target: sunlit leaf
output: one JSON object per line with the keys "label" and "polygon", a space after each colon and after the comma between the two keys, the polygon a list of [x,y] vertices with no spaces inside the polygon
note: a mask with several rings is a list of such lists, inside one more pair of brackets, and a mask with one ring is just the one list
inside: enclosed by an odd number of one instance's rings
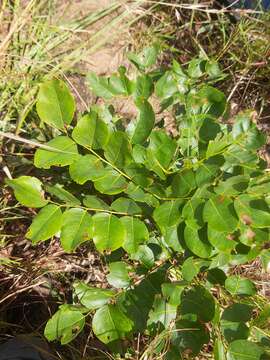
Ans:
{"label": "sunlit leaf", "polygon": [[79,245],[86,241],[90,239],[92,231],[92,220],[90,215],[85,210],[77,208],[73,208],[68,210],[64,212],[62,220],[61,234],[60,238],[61,240],[61,244],[63,248],[66,252],[71,252],[75,250]]}
{"label": "sunlit leaf", "polygon": [[71,305],[65,304],[59,307],[59,309],[52,317],[47,323],[44,332],[45,337],[50,341],[61,340],[61,344],[64,345],[68,343],[74,339],[83,329],[85,324],[85,317],[79,309],[77,309]]}
{"label": "sunlit leaf", "polygon": [[92,325],[93,331],[97,338],[106,344],[111,342],[115,340],[122,339],[131,331],[133,326],[133,322],[121,311],[117,305],[106,305],[99,309],[98,309],[94,316],[92,321]]}
{"label": "sunlit leaf", "polygon": [[130,284],[131,280],[129,276],[129,268],[125,263],[121,261],[116,261],[118,262],[113,262],[109,264],[109,273],[107,276],[107,280],[109,284],[116,288],[127,288]]}
{"label": "sunlit leaf", "polygon": [[21,176],[15,179],[6,179],[6,183],[14,190],[14,194],[17,200],[23,205],[30,207],[35,207],[37,208],[45,206],[49,201],[44,199],[44,195],[42,189],[42,185],[41,181],[34,177],[28,176]]}
{"label": "sunlit leaf", "polygon": [[205,206],[203,211],[203,215],[204,221],[208,223],[208,226],[217,231],[224,232],[233,232],[236,228],[238,224],[238,219],[234,209],[233,202],[228,198],[224,196],[216,196],[215,198],[209,199]]}
{"label": "sunlit leaf", "polygon": [[117,171],[107,168],[100,172],[99,176],[96,177],[94,181],[94,185],[96,189],[97,190],[101,193],[112,195],[118,194],[126,190],[127,186],[127,183],[124,177],[119,173]]}
{"label": "sunlit leaf", "polygon": [[115,250],[121,247],[125,241],[125,237],[126,233],[125,228],[120,220],[114,215],[106,213],[100,213],[92,216],[93,222],[93,240],[98,251],[102,252],[106,250],[111,251]]}
{"label": "sunlit leaf", "polygon": [[90,286],[82,282],[76,282],[73,284],[74,292],[75,294],[82,305],[91,310],[93,309],[97,309],[107,304],[114,297],[115,293],[115,291],[110,289],[106,289]]}
{"label": "sunlit leaf", "polygon": [[136,103],[137,107],[139,111],[139,114],[135,123],[136,124],[132,124],[133,128],[134,129],[130,129],[131,140],[132,144],[141,144],[147,139],[151,132],[154,126],[155,120],[155,115],[151,105],[150,104],[147,100],[140,100],[140,101]]}
{"label": "sunlit leaf", "polygon": [[119,131],[115,131],[117,132],[112,132],[104,148],[104,154],[106,159],[112,164],[118,167],[122,168],[126,166],[132,161],[131,150],[131,145],[127,136],[126,133]]}
{"label": "sunlit leaf", "polygon": [[64,82],[60,80],[55,79],[46,81],[40,85],[36,104],[37,112],[41,120],[50,125],[59,129],[63,130],[65,126],[70,124],[73,118],[75,110],[75,103],[74,99],[67,86]]}
{"label": "sunlit leaf", "polygon": [[120,218],[120,220],[125,228],[125,239],[122,246],[127,252],[131,254],[135,254],[138,250],[139,249],[139,245],[144,243],[148,241],[149,237],[149,234],[146,226],[142,221],[137,218],[129,216],[125,216]]}
{"label": "sunlit leaf", "polygon": [[35,244],[41,241],[47,240],[57,234],[61,227],[62,223],[62,213],[60,207],[54,204],[50,204],[41,209],[38,214],[34,219],[27,232],[26,237],[32,241]]}
{"label": "sunlit leaf", "polygon": [[95,180],[98,175],[100,171],[104,169],[102,162],[95,156],[89,154],[84,156],[80,155],[70,166],[69,169],[69,173],[72,180],[81,185],[85,183],[86,181],[91,180]]}
{"label": "sunlit leaf", "polygon": [[256,294],[256,288],[254,284],[251,280],[235,275],[231,275],[233,276],[228,277],[225,282],[225,286],[226,290],[230,292],[233,295],[242,295],[251,296]]}
{"label": "sunlit leaf", "polygon": [[83,146],[95,149],[99,149],[104,147],[108,140],[109,135],[109,131],[107,126],[105,122],[99,118],[96,112],[92,111],[80,118],[72,133],[72,136],[76,143]]}
{"label": "sunlit leaf", "polygon": [[34,164],[37,168],[41,168],[48,169],[52,166],[58,166],[60,167],[72,164],[76,160],[77,160],[79,156],[76,144],[67,136],[59,136],[45,144],[53,149],[52,150],[38,149],[35,153],[34,160]]}

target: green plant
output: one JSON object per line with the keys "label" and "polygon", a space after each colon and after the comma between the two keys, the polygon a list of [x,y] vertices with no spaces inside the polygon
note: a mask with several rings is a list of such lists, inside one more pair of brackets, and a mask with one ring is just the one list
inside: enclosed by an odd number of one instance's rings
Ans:
{"label": "green plant", "polygon": [[[265,246],[269,241],[269,199],[270,180],[263,162],[256,151],[265,143],[265,136],[257,130],[251,111],[239,114],[231,126],[219,120],[226,117],[227,102],[224,94],[207,83],[222,76],[217,63],[201,59],[193,59],[185,70],[175,61],[170,69],[153,69],[158,53],[157,47],[146,48],[140,55],[129,54],[129,58],[139,73],[134,81],[128,78],[124,67],[110,77],[99,77],[89,73],[87,80],[94,94],[110,101],[114,96],[131,97],[138,110],[138,117],[126,126],[110,105],[94,106],[73,125],[75,102],[67,86],[60,80],[49,80],[40,85],[36,108],[41,120],[55,129],[56,137],[39,147],[34,156],[34,167],[44,169],[42,181],[36,177],[23,176],[5,181],[13,188],[16,199],[25,207],[42,208],[35,217],[25,236],[35,244],[59,235],[63,249],[70,253],[87,241],[97,250],[108,265],[107,286],[103,288],[90,286],[82,282],[74,282],[73,304],[63,304],[46,325],[45,336],[51,341],[59,339],[63,345],[74,339],[83,329],[86,317],[91,317],[93,333],[113,351],[119,351],[118,343],[140,332],[156,338],[151,347],[152,354],[170,359],[197,355],[207,343],[216,359],[248,359],[260,359],[267,354],[270,339],[268,332],[269,310],[252,281],[234,272],[234,268],[260,257],[264,266],[268,267],[269,253]],[[170,108],[179,128],[179,135],[173,137],[155,124],[155,112],[148,99],[155,94],[160,99],[160,109]]]}

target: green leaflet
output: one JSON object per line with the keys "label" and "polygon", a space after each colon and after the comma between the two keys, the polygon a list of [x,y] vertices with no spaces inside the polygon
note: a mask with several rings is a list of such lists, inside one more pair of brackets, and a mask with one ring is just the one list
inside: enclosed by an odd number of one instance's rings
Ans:
{"label": "green leaflet", "polygon": [[208,226],[208,231],[207,229],[208,236],[208,240],[211,245],[217,249],[222,252],[229,252],[233,249],[234,249],[237,244],[237,242],[233,240],[234,236],[227,232],[222,232],[214,230],[212,227]]}
{"label": "green leaflet", "polygon": [[217,187],[215,187],[215,192],[220,195],[231,196],[236,195],[245,191],[249,184],[249,176],[245,175],[237,175],[239,176],[234,176],[230,178],[225,181],[219,183]]}
{"label": "green leaflet", "polygon": [[46,186],[46,190],[52,195],[64,202],[66,204],[68,204],[72,206],[77,206],[81,204],[80,200],[78,199],[74,196],[68,191],[64,189],[63,185],[57,184],[56,184],[52,186]]}
{"label": "green leaflet", "polygon": [[41,241],[44,241],[52,237],[60,230],[62,223],[62,213],[60,208],[56,205],[50,204],[41,209],[37,216],[34,219],[32,223],[27,232],[26,237],[32,241],[35,244]]}
{"label": "green leaflet", "polygon": [[125,229],[125,238],[123,243],[122,246],[127,253],[131,254],[135,254],[138,250],[140,244],[145,243],[147,242],[149,238],[149,234],[146,226],[142,221],[137,218],[129,216],[121,217],[120,221],[123,225]]}
{"label": "green leaflet", "polygon": [[122,168],[126,166],[132,161],[131,150],[131,145],[129,142],[128,135],[127,137],[126,133],[119,131],[115,131],[117,132],[112,132],[107,143],[104,148],[105,152],[104,153],[106,159],[112,164],[120,168]]}
{"label": "green leaflet", "polygon": [[42,183],[37,178],[28,176],[22,176],[15,179],[6,179],[6,183],[13,188],[16,199],[23,205],[30,207],[35,207],[37,208],[45,206],[48,202],[44,197],[42,189]]}
{"label": "green leaflet", "polygon": [[195,321],[191,321],[183,319],[176,322],[175,331],[172,336],[172,341],[173,345],[178,349],[179,355],[183,352],[188,351],[195,356],[199,353],[203,345],[208,343],[210,339],[209,334],[207,330],[204,325],[199,322]]}
{"label": "green leaflet", "polygon": [[45,144],[53,149],[51,150],[38,149],[35,153],[34,160],[34,164],[37,168],[41,168],[48,169],[52,166],[58,166],[60,167],[72,164],[79,156],[76,144],[69,138],[65,136],[59,136]]}
{"label": "green leaflet", "polygon": [[93,332],[97,337],[101,341],[106,344],[111,342],[115,340],[122,339],[132,330],[133,322],[115,305],[106,305],[99,309],[98,309],[93,318],[92,323]]}
{"label": "green leaflet", "polygon": [[183,201],[179,200],[175,200],[177,201],[169,201],[165,202],[159,206],[154,210],[153,217],[156,222],[161,228],[166,227],[170,227],[179,223],[181,219],[180,205],[181,206]]}
{"label": "green leaflet", "polygon": [[101,252],[106,251],[104,250],[111,251],[116,250],[122,246],[125,239],[126,232],[124,227],[121,222],[115,215],[104,213],[100,213],[92,216],[93,222],[93,240],[98,251]]}
{"label": "green leaflet", "polygon": [[97,175],[94,180],[94,185],[96,189],[97,190],[101,193],[112,195],[118,194],[126,190],[127,186],[127,183],[125,179],[121,174],[114,170],[109,169],[111,168],[106,168],[98,173],[98,177]]}
{"label": "green leaflet", "polygon": [[65,126],[70,124],[73,118],[75,110],[75,103],[74,99],[69,90],[66,84],[62,81],[56,79],[52,80],[46,81],[40,85],[36,104],[37,112],[41,120],[50,125],[59,129],[64,130]]}
{"label": "green leaflet", "polygon": [[236,228],[238,224],[238,219],[236,213],[234,209],[233,202],[228,198],[221,196],[216,196],[206,202],[203,212],[204,221],[208,223],[208,226],[217,231],[222,232],[233,232]]}
{"label": "green leaflet", "polygon": [[251,225],[256,228],[270,227],[270,209],[267,203],[262,199],[256,196],[248,195],[243,194],[236,198],[234,205],[236,212],[242,223],[246,225]]}
{"label": "green leaflet", "polygon": [[94,195],[86,195],[86,196],[83,200],[83,204],[88,208],[90,209],[88,210],[94,210],[92,211],[98,210],[109,210],[110,207],[102,200],[96,196]]}
{"label": "green leaflet", "polygon": [[116,261],[118,262],[113,262],[109,264],[109,273],[107,276],[107,280],[110,285],[116,288],[126,288],[130,285],[131,281],[129,274],[130,267],[125,264],[125,263],[121,261]]}
{"label": "green leaflet", "polygon": [[78,122],[72,133],[72,136],[76,143],[83,146],[95,149],[99,149],[104,147],[108,140],[109,135],[109,131],[107,126],[105,122],[99,118],[96,112],[93,111],[88,114],[83,116]]}
{"label": "green leaflet", "polygon": [[204,74],[205,70],[206,60],[201,58],[194,58],[189,62],[188,69],[188,75],[192,78],[198,78],[202,76]]}
{"label": "green leaflet", "polygon": [[173,283],[167,282],[169,283],[163,283],[162,286],[162,293],[164,297],[165,297],[167,302],[171,304],[176,306],[180,304],[181,300],[181,294],[184,289],[184,286],[180,284],[176,283],[178,282]]}
{"label": "green leaflet", "polygon": [[253,307],[250,305],[243,303],[234,303],[226,308],[223,312],[222,317],[223,320],[225,320],[233,322],[247,322],[251,319],[252,315]]}
{"label": "green leaflet", "polygon": [[102,162],[96,157],[92,155],[88,154],[88,155],[81,156],[76,159],[70,166],[69,168],[69,172],[71,179],[77,183],[83,185],[86,181],[91,180],[95,180],[98,175],[104,168]]}
{"label": "green leaflet", "polygon": [[149,313],[149,317],[147,323],[148,328],[155,327],[153,326],[159,327],[157,326],[163,325],[165,329],[169,328],[170,325],[176,317],[177,313],[177,306],[171,304],[164,299],[157,295],[154,300],[153,307]]}
{"label": "green leaflet", "polygon": [[166,99],[169,98],[178,92],[177,80],[174,75],[171,71],[166,71],[163,75],[157,82],[155,88],[155,92],[158,97],[162,99]]}
{"label": "green leaflet", "polygon": [[89,73],[88,75],[87,73],[87,78],[88,84],[90,88],[96,95],[105,99],[109,99],[113,96],[109,88],[108,81],[108,79],[104,77],[100,77],[95,74],[96,73]]}
{"label": "green leaflet", "polygon": [[191,227],[187,226],[186,225],[184,232],[184,234],[185,242],[189,250],[191,250],[193,254],[197,255],[199,257],[206,258],[210,257],[212,252],[212,248],[208,241],[207,237],[206,230],[205,228],[200,230],[199,231]]}
{"label": "green leaflet", "polygon": [[199,320],[203,322],[208,322],[213,319],[215,312],[215,301],[213,297],[210,292],[201,286],[194,286],[189,291],[183,292],[181,298],[180,311],[182,315],[187,314],[196,314]]}
{"label": "green leaflet", "polygon": [[45,337],[50,341],[52,341],[60,339],[63,346],[71,341],[82,331],[85,324],[85,317],[78,308],[77,309],[71,305],[65,304],[59,307],[59,309],[52,317],[47,323],[44,332]]}
{"label": "green leaflet", "polygon": [[62,219],[61,236],[60,236],[62,248],[67,252],[71,252],[75,250],[80,244],[90,239],[92,231],[92,220],[90,215],[85,210],[77,208],[73,208],[68,210],[64,212]]}
{"label": "green leaflet", "polygon": [[162,179],[166,178],[166,175],[164,174],[169,167],[173,158],[175,154],[176,148],[177,148],[176,141],[172,139],[163,131],[159,130],[160,131],[152,131],[150,138],[150,142],[146,152],[146,159],[145,164],[148,168],[156,173]]}
{"label": "green leaflet", "polygon": [[195,180],[195,176],[193,171],[189,169],[185,169],[175,175],[174,176],[172,182],[172,192],[173,196],[178,197],[184,197],[188,195],[196,186]]}
{"label": "green leaflet", "polygon": [[225,286],[226,290],[230,292],[233,295],[242,295],[251,296],[256,294],[256,288],[253,282],[248,279],[246,279],[236,275],[235,275],[228,277],[225,282]]}
{"label": "green leaflet", "polygon": [[126,198],[122,197],[120,197],[114,201],[111,205],[111,209],[115,211],[125,213],[129,215],[141,214],[142,210],[141,209],[137,204],[136,202],[131,199]]}
{"label": "green leaflet", "polygon": [[208,262],[204,260],[198,259],[192,257],[188,257],[184,262],[182,266],[182,275],[184,279],[185,280],[189,282],[193,280],[194,277],[198,275],[201,270],[201,268],[206,267],[208,266]]}
{"label": "green leaflet", "polygon": [[193,197],[185,203],[185,205],[183,208],[182,212],[182,216],[185,220],[185,223],[190,227],[195,228],[193,229],[198,229],[204,226],[203,213],[204,204],[204,200],[199,198]]}
{"label": "green leaflet", "polygon": [[264,352],[263,348],[256,344],[246,340],[236,340],[229,345],[227,359],[230,360],[261,360],[264,353]]}
{"label": "green leaflet", "polygon": [[159,52],[158,45],[154,45],[150,47],[147,47],[140,52],[142,53],[136,54],[132,53],[128,53],[128,58],[139,70],[143,70],[155,64]]}
{"label": "green leaflet", "polygon": [[147,245],[141,245],[137,246],[137,244],[135,244],[135,248],[133,244],[131,245],[133,246],[132,248],[129,246],[126,248],[131,249],[129,248],[133,249],[128,251],[133,251],[134,247],[136,250],[136,251],[131,253],[130,258],[137,261],[141,264],[147,269],[151,269],[154,266],[155,258],[154,254],[150,247]]}
{"label": "green leaflet", "polygon": [[130,128],[130,132],[131,142],[133,144],[141,144],[147,139],[151,132],[154,126],[155,120],[155,115],[151,105],[150,104],[147,100],[142,99],[136,103],[137,107],[139,111],[139,114],[135,124],[132,124],[133,128],[132,131]]}
{"label": "green leaflet", "polygon": [[248,339],[249,335],[249,327],[243,322],[234,322],[226,320],[221,320],[220,323],[220,327],[223,335],[227,342],[230,343],[236,340],[243,339]]}
{"label": "green leaflet", "polygon": [[134,325],[134,331],[138,331],[142,332],[146,327],[149,313],[152,308],[154,302],[155,296],[161,292],[161,287],[164,282],[164,271],[160,270],[150,274],[144,279],[133,289],[129,289],[122,294],[119,299],[119,305],[122,311],[133,321]]}
{"label": "green leaflet", "polygon": [[137,77],[135,88],[135,98],[143,98],[147,99],[151,96],[152,92],[153,92],[154,86],[153,82],[150,76],[146,74],[144,74],[142,75]]}
{"label": "green leaflet", "polygon": [[93,309],[97,309],[107,304],[115,295],[115,291],[110,289],[104,289],[90,286],[82,282],[77,282],[73,284],[74,292],[80,303],[86,307],[86,308],[91,310]]}

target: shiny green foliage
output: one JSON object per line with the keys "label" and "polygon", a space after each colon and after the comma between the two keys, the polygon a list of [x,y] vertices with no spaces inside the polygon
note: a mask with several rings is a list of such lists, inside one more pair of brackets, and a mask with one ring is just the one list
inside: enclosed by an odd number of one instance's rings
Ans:
{"label": "shiny green foliage", "polygon": [[[81,330],[87,316],[91,314],[93,334],[102,342],[110,347],[134,336],[139,332],[168,339],[159,345],[171,358],[202,357],[199,352],[206,343],[213,349],[213,357],[218,360],[261,359],[267,348],[254,339],[255,319],[261,308],[255,312],[247,301],[256,295],[256,286],[252,281],[232,272],[233,267],[260,257],[266,269],[270,259],[268,247],[270,222],[269,201],[270,178],[258,151],[266,139],[257,129],[248,111],[233,118],[233,126],[225,123],[227,104],[224,94],[213,86],[213,80],[220,75],[218,63],[204,59],[193,59],[186,69],[175,61],[166,71],[152,70],[157,56],[157,47],[145,49],[140,55],[129,54],[129,58],[139,73],[135,80],[129,79],[123,66],[111,77],[100,77],[90,73],[87,78],[91,92],[107,101],[116,96],[129,97],[133,100],[138,112],[136,119],[128,119],[128,126],[108,105],[92,107],[89,112],[73,120],[74,100],[67,87],[57,80],[45,82],[41,85],[37,106],[38,113],[42,120],[63,132],[34,152],[34,166],[49,174],[48,179],[25,176],[7,181],[18,201],[24,206],[40,208],[26,235],[35,244],[58,236],[65,252],[77,251],[83,245],[100,254],[101,261],[106,272],[106,280],[103,288],[80,282],[74,283],[73,305],[63,305],[47,323],[45,334],[48,340],[60,340],[64,344],[72,340]],[[151,100],[153,95],[159,100],[161,111],[167,109],[173,116],[177,133],[173,136],[157,124]],[[256,325],[256,335],[261,328]]]}

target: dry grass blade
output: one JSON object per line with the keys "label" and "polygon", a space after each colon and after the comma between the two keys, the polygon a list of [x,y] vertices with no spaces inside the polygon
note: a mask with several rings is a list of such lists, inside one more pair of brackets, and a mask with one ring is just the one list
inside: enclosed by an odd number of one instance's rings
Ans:
{"label": "dry grass blade", "polygon": [[6,133],[2,131],[0,131],[0,136],[13,140],[18,141],[31,146],[32,147],[36,147],[53,152],[69,154],[74,154],[71,152],[69,152],[54,148],[47,145],[36,142],[31,140],[25,139],[17,135],[15,135],[11,133]]}

